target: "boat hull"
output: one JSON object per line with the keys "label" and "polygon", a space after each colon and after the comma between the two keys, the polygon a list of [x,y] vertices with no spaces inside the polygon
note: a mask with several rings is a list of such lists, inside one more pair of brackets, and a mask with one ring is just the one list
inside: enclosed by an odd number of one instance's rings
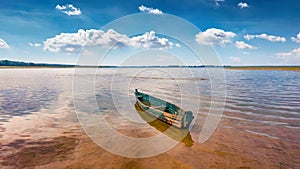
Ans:
{"label": "boat hull", "polygon": [[149,114],[164,122],[169,124],[178,128],[188,128],[194,117],[191,111],[185,111],[173,104],[160,99],[149,95],[138,91],[136,89],[135,94],[138,106],[143,110]]}

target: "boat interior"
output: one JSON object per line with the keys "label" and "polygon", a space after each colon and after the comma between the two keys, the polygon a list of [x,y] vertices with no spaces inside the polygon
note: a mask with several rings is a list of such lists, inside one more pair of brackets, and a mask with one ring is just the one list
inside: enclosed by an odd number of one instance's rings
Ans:
{"label": "boat interior", "polygon": [[183,111],[178,107],[173,104],[169,103],[157,98],[139,92],[137,96],[137,97],[143,104],[147,106],[161,111],[170,113],[171,114],[178,115],[180,111],[181,112]]}

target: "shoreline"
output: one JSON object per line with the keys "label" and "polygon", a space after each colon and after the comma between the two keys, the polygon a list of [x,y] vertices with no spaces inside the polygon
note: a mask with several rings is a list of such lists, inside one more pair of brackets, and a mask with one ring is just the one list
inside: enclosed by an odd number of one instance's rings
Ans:
{"label": "shoreline", "polygon": [[[209,68],[222,68],[228,70],[265,70],[270,71],[274,70],[279,71],[300,71],[300,66],[234,66],[214,67],[209,66],[205,67],[187,67],[189,66],[183,67],[174,67],[162,66],[158,66],[154,68],[191,68],[193,69],[198,68],[202,69]],[[50,68],[118,68],[116,69],[121,68],[152,68],[154,67],[150,67],[144,66],[146,67],[136,66],[127,66],[123,67],[113,66],[102,66],[104,67],[98,66],[75,66],[71,65],[73,66],[0,66],[0,70],[3,69],[36,69],[43,68],[41,69]]]}
{"label": "shoreline", "polygon": [[31,69],[46,68],[75,68],[75,66],[56,66],[58,67],[52,66],[0,66],[0,69]]}
{"label": "shoreline", "polygon": [[266,70],[270,71],[275,70],[280,71],[278,70],[283,71],[300,71],[300,66],[234,66],[230,67],[225,67],[225,69],[230,70]]}

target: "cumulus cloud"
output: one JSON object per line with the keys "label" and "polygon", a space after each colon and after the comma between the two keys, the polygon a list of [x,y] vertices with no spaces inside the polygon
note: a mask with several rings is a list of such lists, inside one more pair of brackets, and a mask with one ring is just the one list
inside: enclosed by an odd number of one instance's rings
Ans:
{"label": "cumulus cloud", "polygon": [[216,45],[223,46],[228,43],[231,43],[232,37],[233,39],[236,35],[235,33],[228,31],[227,32],[223,30],[214,28],[210,28],[203,32],[198,33],[195,37],[195,40],[200,44],[214,46]]}
{"label": "cumulus cloud", "polygon": [[64,13],[70,16],[73,15],[79,15],[81,14],[81,10],[78,8],[74,7],[74,5],[70,4],[62,5],[62,6],[58,4],[57,6],[56,4],[56,9],[62,12],[63,13]]}
{"label": "cumulus cloud", "polygon": [[253,46],[242,41],[236,41],[235,46],[237,47],[235,48],[242,49],[255,49],[257,48]]}
{"label": "cumulus cloud", "polygon": [[9,48],[9,46],[4,40],[0,38],[0,48]]}
{"label": "cumulus cloud", "polygon": [[119,47],[125,47],[150,48],[157,48],[162,49],[167,48],[171,48],[174,46],[178,47],[178,45],[171,42],[165,38],[161,38],[157,37],[154,31],[147,32],[144,34],[138,36],[130,37],[126,35],[121,34],[117,32],[112,29],[107,30],[107,32],[101,30],[97,30],[93,29],[87,30],[80,29],[75,33],[62,33],[52,38],[46,39],[44,42],[44,50],[55,52],[74,52],[86,47],[100,46],[105,47],[110,47],[114,46]]}
{"label": "cumulus cloud", "polygon": [[229,57],[230,61],[235,62],[233,63],[237,63],[241,62],[241,59],[238,57],[230,56],[232,57]]}
{"label": "cumulus cloud", "polygon": [[287,64],[291,64],[295,65],[296,64],[300,64],[300,48],[295,48],[297,49],[294,49],[288,52],[277,53],[276,56],[279,59],[283,61],[283,63]]}
{"label": "cumulus cloud", "polygon": [[33,43],[29,42],[29,46],[36,47],[40,47],[42,45],[39,43]]}
{"label": "cumulus cloud", "polygon": [[246,8],[250,7],[249,6],[248,4],[244,2],[240,2],[240,4],[239,2],[237,6],[241,8],[241,9]]}
{"label": "cumulus cloud", "polygon": [[155,14],[160,15],[158,14],[163,14],[163,12],[158,9],[150,8],[152,7],[147,7],[143,5],[142,4],[139,8],[140,11],[142,12],[146,12],[151,14]]}
{"label": "cumulus cloud", "polygon": [[[130,38],[129,42],[129,46],[137,47],[150,48],[168,48],[173,47],[174,44],[167,39],[165,38],[161,38],[157,37],[154,31],[149,31],[151,32],[146,32],[145,34],[138,36],[137,36]],[[178,44],[175,45],[178,47]]]}
{"label": "cumulus cloud", "polygon": [[244,37],[245,39],[250,40],[254,39],[255,38],[263,39],[273,42],[286,42],[286,38],[278,36],[270,35],[265,34],[267,33],[263,33],[259,35],[248,35],[250,34],[244,35]]}
{"label": "cumulus cloud", "polygon": [[297,37],[292,37],[291,39],[293,42],[300,43],[300,31],[297,35]]}
{"label": "cumulus cloud", "polygon": [[289,52],[287,52],[277,53],[276,56],[279,57],[288,57],[299,58],[300,60],[300,48],[298,48],[293,50]]}

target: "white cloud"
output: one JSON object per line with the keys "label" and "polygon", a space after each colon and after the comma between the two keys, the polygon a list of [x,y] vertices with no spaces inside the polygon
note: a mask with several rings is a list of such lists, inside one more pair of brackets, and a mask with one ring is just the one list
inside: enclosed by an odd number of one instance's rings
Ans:
{"label": "white cloud", "polygon": [[235,48],[242,49],[255,49],[257,48],[253,46],[242,41],[236,41],[235,46],[237,47]]}
{"label": "white cloud", "polygon": [[291,39],[293,42],[300,43],[300,31],[297,35],[297,37],[292,37]]}
{"label": "white cloud", "polygon": [[278,36],[270,35],[265,34],[267,33],[263,33],[259,35],[244,35],[244,38],[248,40],[251,40],[255,38],[263,39],[273,42],[286,42],[286,38]]}
{"label": "white cloud", "polygon": [[241,59],[238,57],[230,56],[232,57],[229,57],[230,61],[235,62],[233,63],[237,63],[241,62]]}
{"label": "white cloud", "polygon": [[63,13],[64,13],[70,16],[73,15],[79,15],[81,14],[81,10],[78,8],[74,7],[74,5],[70,4],[62,5],[61,7],[58,3],[58,5],[56,5],[56,9],[62,12]]}
{"label": "white cloud", "polygon": [[240,4],[239,2],[237,6],[241,8],[241,9],[245,8],[249,8],[249,5],[248,4],[244,2],[240,2]]}
{"label": "white cloud", "polygon": [[149,31],[151,32],[146,32],[145,34],[138,36],[133,37],[129,39],[129,43],[128,46],[138,47],[149,48],[166,48],[173,47],[174,44],[167,39],[165,38],[160,38],[156,36],[154,31]]}
{"label": "white cloud", "polygon": [[300,64],[300,48],[298,48],[293,50],[289,52],[287,52],[277,53],[276,56],[278,58],[282,60],[283,60],[284,63],[289,64]]}
{"label": "white cloud", "polygon": [[42,45],[38,43],[33,43],[29,42],[29,46],[36,47],[40,47]]}
{"label": "white cloud", "polygon": [[195,39],[199,44],[215,46],[216,45],[223,46],[227,43],[231,43],[232,38],[233,38],[237,35],[234,33],[229,31],[227,32],[223,30],[214,28],[210,28],[203,32],[198,33],[195,37]]}
{"label": "white cloud", "polygon": [[220,6],[220,3],[218,2],[224,2],[224,0],[213,0],[211,1],[215,2],[216,7],[217,6]]}
{"label": "white cloud", "polygon": [[175,45],[175,46],[179,46],[177,44],[174,44],[165,38],[161,38],[157,37],[154,31],[147,32],[141,35],[132,37],[130,38],[126,35],[121,34],[117,32],[112,29],[110,29],[106,32],[102,30],[94,30],[96,29],[84,30],[80,29],[75,33],[62,33],[52,38],[46,39],[44,42],[44,50],[55,52],[61,52],[59,51],[68,52],[74,52],[79,50],[85,47],[91,47],[95,46],[110,47],[114,46],[118,47],[122,47],[126,46],[130,47],[147,48],[161,48],[159,49],[167,48],[171,48]]}
{"label": "white cloud", "polygon": [[279,57],[290,57],[299,58],[300,60],[300,48],[298,48],[293,50],[289,52],[287,52],[277,53],[276,56]]}
{"label": "white cloud", "polygon": [[9,48],[9,46],[4,40],[0,38],[0,48]]}
{"label": "white cloud", "polygon": [[159,14],[157,15],[162,14],[164,13],[158,9],[150,8],[152,7],[147,7],[143,5],[142,4],[139,8],[139,9],[141,12],[145,12],[153,14]]}

